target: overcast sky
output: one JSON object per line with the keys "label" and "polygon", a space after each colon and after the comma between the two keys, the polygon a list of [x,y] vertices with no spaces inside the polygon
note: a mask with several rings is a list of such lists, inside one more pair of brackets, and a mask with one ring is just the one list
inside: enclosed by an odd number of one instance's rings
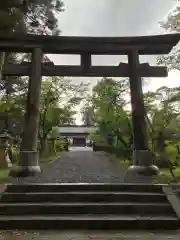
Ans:
{"label": "overcast sky", "polygon": [[[70,36],[135,36],[155,34],[159,34],[164,33],[162,28],[160,28],[159,22],[165,20],[169,12],[176,6],[177,2],[176,0],[64,0],[65,10],[59,17],[59,24],[61,31],[61,35]],[[180,77],[179,72],[174,71],[169,73],[168,78],[158,79],[153,78],[149,80],[149,84],[145,86],[145,90],[154,90],[163,85],[172,86],[176,86]],[[116,65],[121,61],[126,61],[127,57],[115,56],[98,56],[92,58],[92,64],[105,65]],[[51,57],[55,64],[79,64],[80,60],[79,56],[73,56],[55,55]],[[87,84],[90,80],[93,86],[97,82],[97,78],[73,78],[76,83],[83,81]],[[147,61],[151,64],[156,64],[156,56],[152,57],[145,56],[140,58],[141,62],[145,62]]]}

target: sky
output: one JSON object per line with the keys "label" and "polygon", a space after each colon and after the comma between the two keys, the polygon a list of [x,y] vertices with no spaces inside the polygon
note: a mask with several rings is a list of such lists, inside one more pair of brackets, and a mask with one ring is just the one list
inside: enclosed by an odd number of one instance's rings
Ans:
{"label": "sky", "polygon": [[[164,34],[164,29],[161,28],[159,22],[165,20],[168,14],[177,6],[177,0],[101,0],[64,0],[65,7],[65,11],[58,16],[60,30],[62,36],[105,36],[109,37],[134,36],[138,36],[160,34]],[[166,86],[171,87],[179,85],[180,73],[177,71],[170,71],[168,78],[154,78],[148,79],[148,83],[144,87],[144,91],[153,91],[162,86]],[[120,61],[127,62],[127,56],[93,56],[92,61],[92,65],[117,65]],[[64,55],[50,55],[55,64],[70,64],[75,65],[80,63],[80,56]],[[90,82],[91,87],[97,83],[98,78],[81,78],[72,78],[75,83],[85,82],[86,83]],[[144,56],[139,58],[141,62],[148,62],[152,65],[156,65],[156,56]],[[80,114],[77,115],[76,123],[80,125]]]}

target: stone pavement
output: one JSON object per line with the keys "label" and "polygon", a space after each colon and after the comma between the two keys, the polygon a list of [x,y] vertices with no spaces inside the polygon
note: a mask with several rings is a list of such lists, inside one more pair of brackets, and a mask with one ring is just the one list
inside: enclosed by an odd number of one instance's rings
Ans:
{"label": "stone pavement", "polygon": [[176,232],[147,232],[141,231],[143,232],[126,231],[100,232],[85,231],[81,232],[78,231],[74,232],[70,231],[66,232],[50,231],[28,232],[22,232],[3,231],[5,232],[0,232],[0,239],[5,240],[33,240],[31,239],[38,240],[179,240],[180,238],[180,233],[176,231]]}
{"label": "stone pavement", "polygon": [[[17,183],[24,183],[29,182],[38,183],[42,183],[69,182],[92,182],[96,183],[100,182],[104,183],[115,182],[115,183],[124,182],[124,178],[126,171],[118,166],[111,163],[110,158],[107,154],[99,152],[94,152],[89,148],[84,148],[74,147],[70,148],[70,152],[59,158],[49,165],[47,167],[42,173],[37,176],[24,179],[16,180]],[[43,240],[89,240],[125,240],[164,240],[169,239],[176,240],[180,240],[180,234],[178,231],[164,232],[153,232],[145,231],[147,232],[121,231],[115,231],[111,232],[107,231],[102,232],[92,231],[78,231],[74,232],[70,231],[66,232],[50,231],[42,231],[34,232],[30,231],[26,232],[21,231],[17,232],[7,231],[0,231],[0,239],[9,240],[28,240],[32,239]],[[143,177],[139,180],[143,182]]]}

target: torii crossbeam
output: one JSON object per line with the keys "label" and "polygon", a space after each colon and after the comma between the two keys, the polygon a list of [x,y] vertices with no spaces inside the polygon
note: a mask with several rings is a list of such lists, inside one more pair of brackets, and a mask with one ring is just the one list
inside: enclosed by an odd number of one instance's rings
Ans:
{"label": "torii crossbeam", "polygon": [[[128,77],[130,76],[128,64],[124,63],[120,63],[119,66],[93,66],[91,65],[87,67],[85,71],[83,67],[82,66],[54,65],[54,64],[50,62],[51,63],[43,63],[42,66],[42,76],[64,76],[83,77],[81,76],[88,77]],[[3,75],[6,76],[30,76],[30,72],[31,64],[32,63],[24,62],[21,64],[13,64],[5,65],[3,68]],[[144,64],[140,64],[140,76],[143,77],[166,77],[168,73],[167,74],[167,69],[166,67],[156,66],[151,66],[150,67],[148,63],[142,63]]]}

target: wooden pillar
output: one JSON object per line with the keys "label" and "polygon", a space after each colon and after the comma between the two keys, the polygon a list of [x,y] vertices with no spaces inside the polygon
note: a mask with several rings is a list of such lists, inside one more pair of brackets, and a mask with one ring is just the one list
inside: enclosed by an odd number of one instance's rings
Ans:
{"label": "wooden pillar", "polygon": [[142,84],[142,80],[140,75],[140,71],[139,56],[137,52],[138,51],[132,51],[132,52],[128,54],[129,67],[130,81],[130,92],[131,96],[132,116],[133,129],[134,143],[134,149],[139,150],[147,150],[148,148],[148,142],[146,129],[145,112],[144,102],[143,97]]}
{"label": "wooden pillar", "polygon": [[87,72],[91,66],[91,55],[89,54],[81,54],[81,64],[82,70],[85,76],[87,73]]}
{"label": "wooden pillar", "polygon": [[[130,89],[131,99],[132,113],[133,135],[133,143],[134,147],[133,156],[133,164],[128,170],[124,181],[129,181],[135,182],[138,174],[148,175],[153,176],[151,175],[156,175],[159,173],[159,169],[153,165],[153,157],[151,153],[148,148],[148,141],[146,125],[145,114],[145,110],[143,96],[142,86],[142,82],[140,74],[140,69],[139,56],[137,51],[133,51],[128,54],[129,67],[130,79]],[[129,173],[133,173],[133,178],[129,177]]]}
{"label": "wooden pillar", "polygon": [[22,137],[21,147],[20,148],[19,165],[10,172],[11,176],[21,177],[25,177],[30,175],[34,175],[36,172],[40,172],[40,168],[38,162],[38,157],[39,155],[37,151],[37,142],[39,123],[39,119],[40,115],[39,111],[40,99],[41,88],[42,74],[42,58],[43,56],[41,48],[35,48],[32,53],[31,66],[31,70],[29,82],[28,89],[27,103],[24,123],[24,127]]}
{"label": "wooden pillar", "polygon": [[37,140],[39,124],[39,114],[40,96],[41,90],[42,70],[41,66],[42,64],[42,50],[38,48],[35,48],[32,54],[31,66],[31,70],[28,89],[27,103],[26,110],[25,119],[25,123],[23,133],[21,146],[20,150],[22,151],[31,150],[36,151],[37,147]]}

